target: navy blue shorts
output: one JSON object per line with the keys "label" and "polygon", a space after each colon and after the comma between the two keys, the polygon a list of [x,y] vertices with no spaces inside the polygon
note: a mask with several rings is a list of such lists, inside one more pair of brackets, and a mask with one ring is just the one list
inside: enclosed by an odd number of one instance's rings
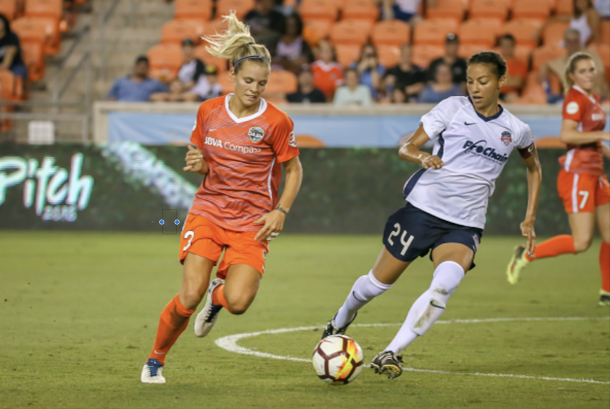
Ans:
{"label": "navy blue shorts", "polygon": [[[388,218],[383,235],[383,243],[388,251],[397,259],[408,263],[419,257],[423,257],[440,245],[447,243],[460,243],[472,249],[475,255],[484,230],[476,228],[464,226],[446,221],[423,211],[408,203]],[[470,269],[475,268],[474,257]]]}

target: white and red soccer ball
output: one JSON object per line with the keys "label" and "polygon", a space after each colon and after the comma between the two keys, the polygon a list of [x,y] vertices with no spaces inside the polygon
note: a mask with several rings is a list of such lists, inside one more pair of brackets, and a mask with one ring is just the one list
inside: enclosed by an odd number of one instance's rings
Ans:
{"label": "white and red soccer ball", "polygon": [[332,335],[321,340],[314,350],[312,360],[314,368],[319,378],[328,383],[334,385],[344,385],[356,379],[363,367],[363,355],[362,348],[352,339],[344,335]]}

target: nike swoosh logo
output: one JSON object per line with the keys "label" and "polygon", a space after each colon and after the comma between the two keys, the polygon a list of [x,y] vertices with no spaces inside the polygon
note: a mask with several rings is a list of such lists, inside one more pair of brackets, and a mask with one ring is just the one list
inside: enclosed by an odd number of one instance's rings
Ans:
{"label": "nike swoosh logo", "polygon": [[469,126],[473,125],[476,125],[476,123],[470,123],[464,122],[465,125]]}
{"label": "nike swoosh logo", "polygon": [[434,304],[434,300],[431,300],[430,303],[431,306],[442,309],[446,309],[446,308],[439,305]]}
{"label": "nike swoosh logo", "polygon": [[162,355],[167,353],[164,352],[159,352],[155,350],[154,349],[154,353],[157,354]]}

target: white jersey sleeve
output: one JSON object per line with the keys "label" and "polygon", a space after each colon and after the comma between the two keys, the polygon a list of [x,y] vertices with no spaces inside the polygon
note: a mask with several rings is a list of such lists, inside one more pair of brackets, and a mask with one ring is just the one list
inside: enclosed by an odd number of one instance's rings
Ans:
{"label": "white jersey sleeve", "polygon": [[435,141],[442,132],[448,128],[452,121],[454,116],[458,113],[463,104],[460,103],[460,101],[453,98],[447,98],[439,103],[430,111],[421,118],[420,123],[426,133],[431,140]]}
{"label": "white jersey sleeve", "polygon": [[523,123],[522,124],[518,141],[516,144],[516,148],[521,149],[525,149],[532,145],[534,142],[534,136],[529,126]]}

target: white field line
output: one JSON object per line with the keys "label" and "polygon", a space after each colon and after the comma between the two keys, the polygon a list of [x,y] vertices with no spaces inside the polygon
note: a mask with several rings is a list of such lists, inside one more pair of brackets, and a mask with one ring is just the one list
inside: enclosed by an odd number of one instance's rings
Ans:
{"label": "white field line", "polygon": [[[318,326],[309,326],[305,327],[287,328],[248,333],[238,334],[218,338],[215,342],[217,346],[228,351],[246,355],[251,355],[266,358],[310,363],[311,359],[306,359],[288,356],[283,356],[257,351],[240,346],[236,343],[242,339],[248,338],[261,335],[270,335],[290,332],[307,331],[323,328]],[[434,373],[440,374],[514,378],[572,382],[581,383],[604,384],[608,385],[610,382],[587,379],[543,377],[512,374],[474,373],[467,373],[436,370],[419,369],[406,367],[402,370],[413,372]],[[494,322],[515,322],[550,321],[573,321],[596,320],[608,320],[610,317],[541,317],[537,318],[501,318],[479,319],[461,319],[438,321],[434,324],[449,324],[458,323],[462,324]],[[374,327],[397,326],[402,325],[402,323],[375,323],[373,324],[353,324],[352,327]]]}

